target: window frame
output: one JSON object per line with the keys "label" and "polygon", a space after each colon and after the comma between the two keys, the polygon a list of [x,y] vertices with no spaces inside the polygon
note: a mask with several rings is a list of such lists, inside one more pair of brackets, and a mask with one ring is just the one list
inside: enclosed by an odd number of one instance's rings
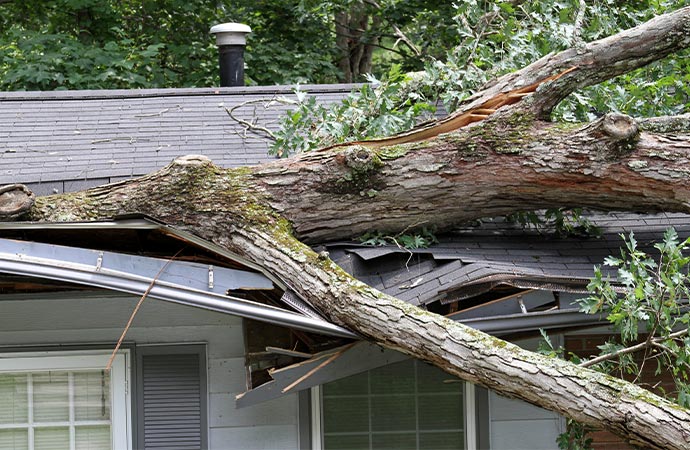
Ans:
{"label": "window frame", "polygon": [[[476,387],[471,383],[459,380],[463,385],[462,391],[463,413],[463,422],[465,442],[465,450],[478,450],[478,436],[477,429],[480,420],[477,416],[477,400],[475,392]],[[310,388],[310,407],[311,429],[310,438],[312,450],[323,450],[324,446],[323,423],[324,423],[323,410],[323,406],[322,385]]]}
{"label": "window frame", "polygon": [[[58,371],[104,370],[111,355],[111,351],[95,350],[76,350],[72,351],[41,351],[0,353],[0,373],[34,373]],[[110,374],[110,393],[111,407],[110,420],[112,449],[132,450],[131,378],[130,373],[131,357],[129,349],[121,349],[114,358]]]}

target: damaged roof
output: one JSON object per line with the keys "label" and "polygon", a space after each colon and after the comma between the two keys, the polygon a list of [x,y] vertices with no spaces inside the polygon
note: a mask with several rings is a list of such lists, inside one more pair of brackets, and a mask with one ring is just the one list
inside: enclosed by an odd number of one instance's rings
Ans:
{"label": "damaged roof", "polygon": [[[295,98],[292,86],[257,87],[0,93],[0,184],[26,183],[37,195],[73,191],[145,174],[168,164],[173,158],[185,154],[204,154],[223,167],[257,164],[272,159],[267,153],[269,142],[228,116],[227,109],[235,108],[238,117],[275,131],[280,116],[291,106],[273,101],[281,97]],[[416,305],[452,305],[472,298],[485,301],[484,293],[508,286],[514,290],[539,289],[543,291],[583,293],[596,265],[600,265],[607,255],[618,254],[622,241],[618,233],[633,231],[640,243],[659,240],[667,227],[674,226],[683,238],[690,233],[689,216],[681,214],[619,214],[598,215],[591,218],[602,230],[602,238],[558,237],[523,228],[502,220],[487,220],[457,230],[430,248],[407,251],[394,246],[370,247],[354,242],[331,243],[327,246],[332,258],[352,274],[376,288]],[[314,85],[300,87],[324,103],[338,102],[357,85]]]}
{"label": "damaged roof", "polygon": [[559,237],[551,233],[527,229],[502,219],[484,221],[442,237],[441,242],[428,248],[409,250],[392,245],[372,247],[352,242],[335,242],[327,246],[332,259],[349,272],[379,290],[416,305],[426,305],[438,301],[444,304],[480,295],[502,284],[524,289],[532,288],[579,293],[586,293],[586,286],[593,275],[594,266],[602,265],[608,255],[618,255],[624,243],[620,235],[633,232],[640,248],[651,252],[653,243],[661,240],[666,229],[673,226],[681,238],[690,237],[690,223],[688,215],[673,213],[649,214],[611,213],[607,214],[594,214],[588,217],[601,231],[601,236],[579,237]]}
{"label": "damaged roof", "polygon": [[[184,232],[146,218],[127,218],[101,223],[75,224],[0,224],[0,236],[7,247],[0,255],[0,289],[57,289],[46,277],[73,286],[77,283],[137,293],[150,289],[150,296],[246,317],[251,387],[262,386],[237,400],[242,407],[392,361],[401,356],[366,343],[341,345],[355,335],[323,319],[277,278],[255,265]],[[238,117],[275,131],[279,118],[291,106],[271,101],[283,96],[295,99],[290,86],[269,87],[0,93],[0,184],[26,183],[37,195],[74,191],[142,175],[160,168],[182,154],[203,154],[222,167],[257,164],[274,158],[267,154],[268,141],[228,116],[227,108],[234,108]],[[618,254],[623,242],[619,234],[633,232],[642,249],[649,250],[652,242],[660,240],[668,227],[675,227],[682,239],[690,235],[690,216],[682,214],[641,214],[613,213],[588,216],[601,229],[601,237],[560,237],[497,219],[481,221],[439,238],[441,242],[425,249],[407,250],[393,246],[373,247],[354,242],[327,243],[331,258],[357,278],[386,293],[499,336],[538,330],[601,325],[600,317],[579,312],[571,302],[584,291],[596,265],[601,265],[607,255]],[[270,325],[303,331],[299,348],[286,341],[282,347],[268,347],[255,336],[272,335]],[[322,103],[336,102],[345,97],[355,85],[302,86]],[[157,278],[156,274],[183,241],[186,250],[173,265],[175,274],[197,274],[195,279],[183,276]],[[25,261],[28,255],[43,264],[40,270]],[[146,278],[141,272],[142,261],[151,266]],[[313,333],[328,335],[328,339],[313,339]],[[137,262],[135,271],[124,270],[131,262]],[[230,275],[242,281],[238,290]]]}

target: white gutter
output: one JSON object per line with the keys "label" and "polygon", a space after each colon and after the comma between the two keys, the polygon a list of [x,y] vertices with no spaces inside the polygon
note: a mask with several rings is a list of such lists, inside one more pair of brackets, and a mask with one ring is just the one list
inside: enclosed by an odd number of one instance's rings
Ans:
{"label": "white gutter", "polygon": [[[56,280],[141,295],[153,284],[148,295],[152,298],[238,316],[316,333],[349,338],[358,338],[355,334],[343,328],[320,319],[305,316],[278,308],[247,300],[210,291],[204,291],[182,284],[162,279],[157,280],[155,275],[142,276],[132,262],[141,261],[142,257],[110,252],[101,252],[87,249],[5,239],[0,239],[0,272],[11,274]],[[152,265],[162,261],[155,258],[144,258],[151,260]],[[208,288],[218,290],[217,284]],[[108,265],[112,263],[118,264],[115,268]]]}

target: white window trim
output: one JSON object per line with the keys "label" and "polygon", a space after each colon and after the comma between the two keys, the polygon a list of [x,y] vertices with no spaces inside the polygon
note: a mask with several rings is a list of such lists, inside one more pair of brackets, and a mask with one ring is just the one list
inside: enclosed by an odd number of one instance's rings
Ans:
{"label": "white window trim", "polygon": [[[475,397],[475,387],[472,383],[461,381],[463,385],[464,420],[465,450],[477,450],[476,420]],[[323,413],[321,390],[321,386],[315,386],[310,389],[311,421],[311,450],[322,450],[323,446],[323,435],[322,431]]]}
{"label": "white window trim", "polygon": [[[67,370],[103,370],[107,365],[111,352],[95,351],[83,351],[55,352],[45,351],[43,352],[9,353],[0,353],[0,373],[23,372],[33,372]],[[111,419],[111,437],[112,449],[132,450],[131,408],[130,363],[130,353],[128,349],[123,349],[114,358],[110,375]]]}
{"label": "white window trim", "polygon": [[322,413],[323,413],[321,393],[321,386],[315,386],[310,389],[311,419],[311,446],[312,450],[322,450],[323,434],[322,435],[321,425],[323,422],[323,418]]}
{"label": "white window trim", "polygon": [[477,450],[477,442],[476,429],[477,431],[476,415],[475,386],[468,382],[463,382],[464,415],[465,422],[464,427],[466,450]]}

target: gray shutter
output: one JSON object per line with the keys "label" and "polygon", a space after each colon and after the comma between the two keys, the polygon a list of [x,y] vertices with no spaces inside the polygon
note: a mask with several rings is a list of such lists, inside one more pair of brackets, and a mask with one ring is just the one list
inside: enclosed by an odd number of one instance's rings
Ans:
{"label": "gray shutter", "polygon": [[204,359],[201,352],[182,347],[156,347],[146,348],[139,356],[140,383],[139,388],[139,426],[140,448],[145,450],[158,449],[200,450],[206,448],[206,383]]}

